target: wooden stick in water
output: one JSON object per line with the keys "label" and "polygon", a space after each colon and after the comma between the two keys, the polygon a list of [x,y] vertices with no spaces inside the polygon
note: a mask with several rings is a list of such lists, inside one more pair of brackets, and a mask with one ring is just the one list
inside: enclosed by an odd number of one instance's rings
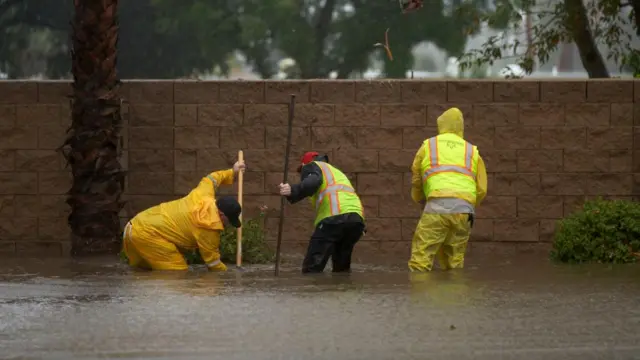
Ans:
{"label": "wooden stick in water", "polygon": [[[292,94],[290,100],[288,118],[288,124],[287,139],[284,162],[283,183],[287,183],[289,168],[289,158],[291,149],[292,127],[294,115],[295,99],[295,95]],[[281,249],[283,226],[284,217],[285,197],[281,197],[281,202],[280,215],[278,227],[278,235],[276,247],[275,272],[275,276],[279,276],[280,267]]]}
{"label": "wooden stick in water", "polygon": [[[237,267],[242,267],[242,226],[237,229],[237,250],[236,263]],[[243,202],[243,171],[238,172],[238,202],[242,208]],[[244,161],[243,152],[241,149],[238,153],[238,160],[241,164]],[[242,224],[242,212],[239,218]]]}

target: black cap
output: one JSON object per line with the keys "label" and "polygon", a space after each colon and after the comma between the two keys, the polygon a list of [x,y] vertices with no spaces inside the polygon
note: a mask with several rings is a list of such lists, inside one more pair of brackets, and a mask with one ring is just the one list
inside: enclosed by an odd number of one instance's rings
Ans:
{"label": "black cap", "polygon": [[241,206],[235,198],[231,196],[226,196],[219,198],[216,202],[217,208],[226,216],[228,220],[231,225],[237,228],[241,227],[241,222],[239,218],[241,211]]}

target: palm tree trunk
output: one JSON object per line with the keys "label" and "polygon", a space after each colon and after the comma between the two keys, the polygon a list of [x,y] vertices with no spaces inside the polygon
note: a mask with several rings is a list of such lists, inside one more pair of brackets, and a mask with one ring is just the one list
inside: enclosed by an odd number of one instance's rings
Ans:
{"label": "palm tree trunk", "polygon": [[73,184],[68,193],[67,203],[72,207],[68,222],[72,232],[71,241],[71,256],[81,256],[117,253],[120,246],[120,232],[119,213],[124,204],[120,199],[124,189],[124,172],[118,160],[121,137],[120,132],[122,124],[121,111],[121,99],[118,93],[120,82],[117,77],[116,62],[118,35],[117,12],[118,0],[74,0],[75,14],[72,23],[72,72],[74,77],[73,88],[72,123],[62,149],[73,176]]}

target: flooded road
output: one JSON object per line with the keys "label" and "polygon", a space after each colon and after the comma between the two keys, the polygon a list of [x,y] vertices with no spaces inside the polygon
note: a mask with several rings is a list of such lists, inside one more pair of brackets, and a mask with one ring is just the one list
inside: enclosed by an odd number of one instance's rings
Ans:
{"label": "flooded road", "polygon": [[186,274],[131,272],[124,265],[99,261],[74,262],[63,260],[48,266],[45,273],[40,262],[20,260],[2,261],[0,284],[0,359],[333,359],[337,360],[396,359],[640,359],[640,266],[552,266],[544,259],[522,259],[470,261],[466,270],[446,273],[440,271],[411,277],[403,267],[356,267],[351,275],[301,276],[296,266],[284,267],[279,278],[274,278],[272,267],[257,266],[216,275],[200,268]]}

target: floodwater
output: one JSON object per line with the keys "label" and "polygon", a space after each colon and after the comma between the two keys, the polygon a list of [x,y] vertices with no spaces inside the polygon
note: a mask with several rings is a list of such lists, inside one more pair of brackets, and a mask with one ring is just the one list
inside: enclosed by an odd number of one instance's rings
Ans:
{"label": "floodwater", "polygon": [[287,265],[276,279],[272,267],[256,266],[221,274],[209,273],[201,268],[183,274],[134,272],[113,261],[86,260],[82,262],[63,260],[48,265],[45,271],[41,261],[3,260],[0,266],[0,357],[4,359],[311,359],[351,360],[442,359],[640,359],[640,266],[555,266],[540,258],[470,259],[466,270],[410,276],[403,267],[356,266],[352,274],[301,276],[296,266]]}

